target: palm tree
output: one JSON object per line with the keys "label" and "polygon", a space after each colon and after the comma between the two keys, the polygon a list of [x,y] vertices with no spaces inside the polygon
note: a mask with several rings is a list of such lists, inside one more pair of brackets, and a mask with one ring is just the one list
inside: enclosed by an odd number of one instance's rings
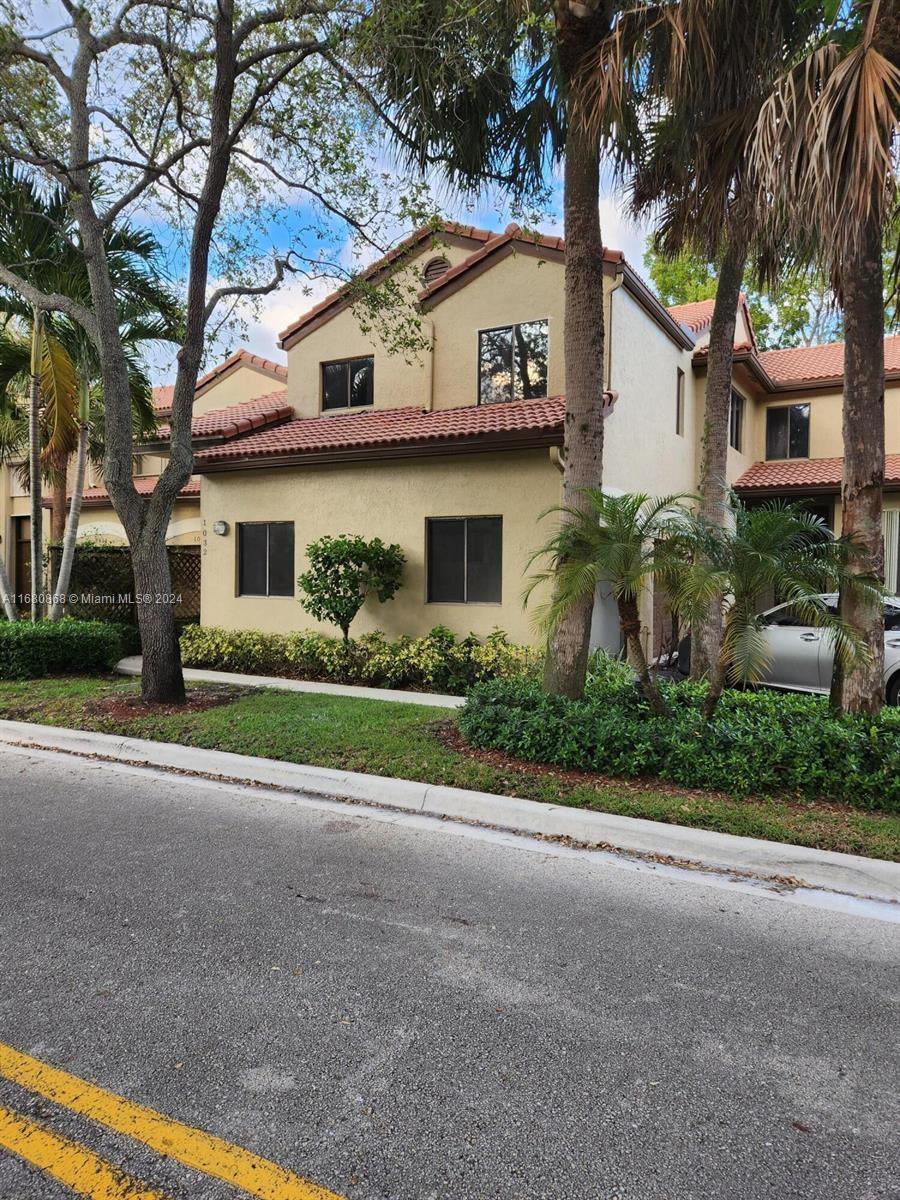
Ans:
{"label": "palm tree", "polygon": [[679,576],[682,556],[680,531],[687,517],[680,495],[652,499],[644,494],[610,495],[599,489],[586,489],[581,506],[571,510],[549,509],[561,517],[558,531],[532,556],[529,566],[539,559],[549,559],[547,566],[530,578],[525,593],[526,604],[537,585],[550,582],[553,587],[552,599],[537,610],[538,622],[549,638],[568,609],[589,600],[592,609],[598,586],[608,584],[616,601],[621,632],[629,658],[651,710],[663,716],[669,711],[649,667],[641,638],[640,601],[647,582],[655,576],[662,581]]}
{"label": "palm tree", "polygon": [[[639,134],[620,142],[621,170],[629,176],[632,211],[640,218],[652,213],[657,217],[656,246],[669,258],[688,249],[720,264],[710,333],[699,481],[699,509],[708,523],[723,526],[727,512],[727,463],[735,330],[742,284],[754,243],[771,255],[769,220],[754,221],[753,190],[748,185],[748,142],[760,110],[793,49],[806,44],[814,23],[811,9],[792,0],[664,0],[627,7],[588,65],[583,119],[592,130],[628,114],[627,125]],[[696,679],[708,674],[716,662],[723,632],[719,609],[715,606],[697,622],[691,673]]]}
{"label": "palm tree", "polygon": [[[777,208],[796,231],[816,237],[845,315],[843,427],[842,532],[854,537],[854,571],[862,577],[883,577],[882,495],[885,449],[882,253],[883,234],[897,214],[898,194],[895,160],[900,109],[900,16],[896,4],[882,0],[855,0],[826,26],[822,41],[782,77],[761,112],[751,145],[751,161],[760,179],[759,200],[764,209]],[[836,697],[844,711],[877,712],[883,703],[883,606],[866,588],[849,588],[841,597],[842,615],[870,651],[844,672],[836,671]]]}
{"label": "palm tree", "polygon": [[[586,490],[602,485],[604,360],[603,247],[599,217],[601,138],[570,119],[579,102],[583,66],[604,37],[620,4],[609,0],[441,0],[425,5],[401,5],[387,1],[375,9],[365,50],[372,69],[372,91],[382,99],[401,154],[421,167],[443,166],[454,184],[471,193],[497,182],[522,199],[546,192],[546,166],[563,164],[565,248],[565,420],[562,494],[564,521],[585,504]],[[576,698],[584,690],[593,602],[585,595],[559,615],[546,659],[545,686],[549,691]]]}
{"label": "palm tree", "polygon": [[[62,316],[37,313],[17,294],[5,288],[0,291],[0,316],[8,333],[0,341],[0,395],[16,384],[26,367],[24,339],[8,335],[9,327],[29,330],[28,407],[29,480],[32,516],[32,619],[39,617],[42,567],[42,468],[55,486],[53,535],[65,541],[54,595],[59,597],[67,593],[91,440],[91,400],[101,373],[97,350],[80,327]],[[44,192],[8,163],[0,162],[0,252],[15,255],[20,271],[44,291],[63,293],[89,306],[91,293],[84,257],[78,250],[76,227],[61,191]],[[158,280],[154,270],[158,247],[152,236],[123,222],[106,234],[105,249],[120,311],[123,343],[129,365],[136,431],[145,435],[155,427],[149,382],[136,351],[147,340],[177,340],[182,318],[176,300]],[[75,485],[68,521],[65,517],[69,462],[76,453]],[[51,609],[52,620],[62,616],[62,604],[58,598]]]}
{"label": "palm tree", "polygon": [[[75,436],[74,413],[76,390],[75,367],[51,320],[43,314],[22,305],[22,311],[30,320],[27,325],[21,322],[0,332],[0,400],[8,413],[15,408],[15,395],[27,395],[23,446],[5,449],[27,449],[28,476],[31,501],[31,618],[36,621],[44,610],[40,595],[43,591],[42,534],[43,517],[41,480],[46,467],[72,451]],[[2,312],[4,301],[0,296],[0,315],[8,317],[8,312]]]}
{"label": "palm tree", "polygon": [[851,538],[833,538],[827,525],[802,505],[773,502],[747,509],[735,496],[730,497],[728,527],[722,528],[697,515],[679,530],[682,548],[690,548],[694,554],[671,561],[670,584],[673,607],[688,620],[716,605],[722,610],[724,635],[702,711],[707,718],[713,716],[726,683],[750,685],[759,682],[768,664],[767,641],[758,611],[772,595],[794,606],[807,624],[822,627],[833,641],[836,661],[849,668],[869,654],[866,642],[839,616],[831,615],[820,595],[850,584],[880,605],[882,592],[876,580],[853,577],[850,571],[855,549]]}

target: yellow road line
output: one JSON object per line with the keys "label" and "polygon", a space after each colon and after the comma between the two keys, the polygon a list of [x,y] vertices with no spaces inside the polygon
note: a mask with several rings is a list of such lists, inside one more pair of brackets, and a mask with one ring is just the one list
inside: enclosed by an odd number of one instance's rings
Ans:
{"label": "yellow road line", "polygon": [[190,1168],[219,1179],[261,1200],[346,1200],[338,1195],[220,1138],[188,1126],[40,1061],[0,1042],[0,1075],[56,1103],[143,1143],[159,1153],[179,1161]]}
{"label": "yellow road line", "polygon": [[161,1193],[147,1189],[139,1182],[113,1167],[84,1147],[51,1131],[35,1121],[0,1106],[0,1146],[37,1167],[80,1195],[95,1200],[166,1200]]}

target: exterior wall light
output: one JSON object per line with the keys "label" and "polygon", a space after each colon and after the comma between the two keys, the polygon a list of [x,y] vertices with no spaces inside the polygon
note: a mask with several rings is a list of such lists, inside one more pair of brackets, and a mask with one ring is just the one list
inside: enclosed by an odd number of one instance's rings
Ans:
{"label": "exterior wall light", "polygon": [[217,521],[212,525],[213,533],[219,536],[226,536],[229,530],[228,522],[222,521]]}

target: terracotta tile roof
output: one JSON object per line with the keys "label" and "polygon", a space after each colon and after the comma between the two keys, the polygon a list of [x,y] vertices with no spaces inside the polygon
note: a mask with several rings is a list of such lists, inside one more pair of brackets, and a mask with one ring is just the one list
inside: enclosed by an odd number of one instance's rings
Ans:
{"label": "terracotta tile roof", "polygon": [[[493,236],[492,232],[474,226],[448,222],[436,228],[430,225],[419,228],[386,255],[379,259],[363,272],[363,278],[370,279],[420,244],[432,238],[439,240],[443,234],[483,243],[489,241]],[[312,322],[316,321],[331,309],[338,310],[347,301],[352,287],[347,283],[315,305],[279,334],[279,345],[283,347],[286,340],[293,337]]]}
{"label": "terracotta tile roof", "polygon": [[[196,468],[201,473],[210,466],[313,456],[379,457],[380,453],[405,449],[411,453],[437,446],[479,448],[495,444],[526,444],[530,438],[543,445],[562,444],[565,399],[557,397],[433,411],[410,407],[293,420],[274,429],[265,430],[234,442],[198,451],[195,456]],[[615,403],[616,393],[604,393],[604,405],[608,410]]]}
{"label": "terracotta tile roof", "polygon": [[[237,367],[243,365],[253,367],[273,377],[287,381],[287,369],[285,365],[252,353],[242,348],[198,379],[195,391],[199,391]],[[153,406],[159,412],[166,413],[170,412],[174,394],[174,385],[163,385],[153,388]]]}
{"label": "terracotta tile roof", "polygon": [[[791,492],[820,489],[839,491],[841,486],[843,458],[828,458],[824,459],[798,459],[757,462],[742,475],[733,485],[736,491],[743,493],[778,491]],[[885,484],[890,485],[900,485],[900,455],[890,454],[885,457]]]}
{"label": "terracotta tile roof", "polygon": [[[844,344],[840,342],[814,346],[760,352],[759,357],[760,361],[771,378],[778,384],[809,383],[819,381],[839,381],[843,378]],[[885,366],[887,371],[900,371],[900,334],[884,338]]]}
{"label": "terracotta tile roof", "polygon": [[700,333],[710,326],[712,319],[715,302],[714,298],[678,305],[668,306],[667,310],[676,321],[686,326],[695,333]]}
{"label": "terracotta tile roof", "polygon": [[[255,399],[202,414],[192,419],[192,437],[197,440],[214,438],[229,440],[287,420],[293,416],[293,408],[287,403],[287,390],[280,390]],[[170,425],[160,427],[157,435],[160,441],[170,437]]]}
{"label": "terracotta tile roof", "polygon": [[152,403],[155,410],[166,413],[170,411],[174,395],[174,385],[163,385],[152,388]]}
{"label": "terracotta tile roof", "polygon": [[[112,506],[107,489],[101,485],[85,489],[83,497],[83,504],[87,506]],[[141,476],[134,479],[135,488],[140,496],[149,497],[155,487],[159,476]],[[179,494],[179,499],[191,499],[199,497],[201,480],[197,476],[193,476]]]}
{"label": "terracotta tile roof", "polygon": [[[749,342],[743,341],[734,345],[733,349],[735,355],[747,355],[755,352],[755,347]],[[705,345],[694,350],[693,361],[703,361],[709,357],[709,346]],[[757,359],[760,356],[756,355]]]}
{"label": "terracotta tile roof", "polygon": [[242,348],[221,363],[216,366],[197,381],[197,391],[207,386],[212,382],[237,367],[243,365],[252,367],[283,380],[287,379],[287,366],[252,353]]}

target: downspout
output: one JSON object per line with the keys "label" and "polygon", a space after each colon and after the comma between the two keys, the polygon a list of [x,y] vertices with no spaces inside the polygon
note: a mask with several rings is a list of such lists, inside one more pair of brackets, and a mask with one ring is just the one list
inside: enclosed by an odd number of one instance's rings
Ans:
{"label": "downspout", "polygon": [[605,387],[609,390],[613,390],[612,379],[613,320],[613,295],[621,287],[624,280],[625,261],[621,260],[616,263],[615,273],[604,293],[608,300],[606,317],[605,350],[606,357],[605,372]]}
{"label": "downspout", "polygon": [[423,329],[427,328],[429,346],[427,351],[426,374],[427,404],[427,411],[434,411],[434,367],[435,337],[434,322],[422,320]]}

